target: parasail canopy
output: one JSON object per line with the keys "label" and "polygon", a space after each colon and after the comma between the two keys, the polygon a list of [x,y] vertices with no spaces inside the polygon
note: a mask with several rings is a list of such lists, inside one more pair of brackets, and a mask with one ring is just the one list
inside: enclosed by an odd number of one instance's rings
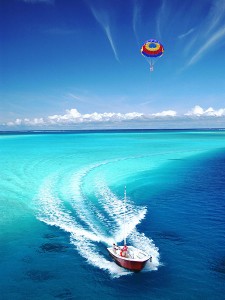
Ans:
{"label": "parasail canopy", "polygon": [[145,42],[141,49],[141,51],[142,55],[146,58],[150,65],[150,71],[153,71],[153,66],[157,60],[158,58],[162,56],[164,52],[164,48],[162,44],[157,40],[153,39],[149,39],[149,40]]}

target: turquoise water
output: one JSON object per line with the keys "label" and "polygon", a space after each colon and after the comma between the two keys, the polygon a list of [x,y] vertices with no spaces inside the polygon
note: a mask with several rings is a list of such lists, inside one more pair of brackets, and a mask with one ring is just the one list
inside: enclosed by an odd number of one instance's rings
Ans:
{"label": "turquoise water", "polygon": [[[160,131],[65,133],[1,134],[0,139],[0,258],[0,288],[3,299],[103,299],[121,299],[125,297],[132,299],[224,299],[225,288],[225,131]],[[141,273],[132,273],[119,267],[109,257],[105,247],[115,241],[119,243],[123,240],[123,192],[126,184],[128,197],[126,231],[128,243],[147,251],[152,255],[153,259]]]}

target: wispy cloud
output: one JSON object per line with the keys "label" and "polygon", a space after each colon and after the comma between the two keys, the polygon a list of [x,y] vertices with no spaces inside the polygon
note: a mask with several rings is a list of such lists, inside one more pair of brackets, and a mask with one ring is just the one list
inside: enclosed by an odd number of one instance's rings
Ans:
{"label": "wispy cloud", "polygon": [[216,33],[204,43],[202,47],[200,47],[196,53],[192,56],[187,65],[188,66],[189,66],[197,62],[207,50],[209,50],[213,45],[224,37],[225,37],[225,25],[224,27],[219,29]]}
{"label": "wispy cloud", "polygon": [[182,39],[186,37],[195,31],[195,28],[192,28],[185,33],[178,36],[179,39]]}
{"label": "wispy cloud", "polygon": [[81,96],[70,93],[69,92],[67,96],[75,100],[82,101],[83,103],[83,98]]}
{"label": "wispy cloud", "polygon": [[64,97],[74,100],[75,103],[77,103],[77,102],[90,105],[91,103],[90,97],[85,96],[83,95],[71,93],[69,93]]}
{"label": "wispy cloud", "polygon": [[223,22],[225,11],[225,1],[223,0],[214,0],[216,1],[212,1],[212,5],[211,9],[209,13],[209,22],[208,33],[210,33],[210,31],[214,29],[219,25],[222,20]]}
{"label": "wispy cloud", "polygon": [[93,15],[96,20],[100,25],[105,33],[107,38],[109,42],[113,52],[116,60],[119,61],[119,58],[114,40],[113,39],[110,24],[108,12],[106,12],[106,10],[101,9],[97,9],[90,5],[90,8]]}
{"label": "wispy cloud", "polygon": [[166,6],[166,2],[167,1],[163,0],[157,16],[156,24],[157,28],[157,34],[160,40],[162,37],[161,29],[163,28],[163,23],[165,20],[165,15],[167,10]]}
{"label": "wispy cloud", "polygon": [[139,37],[138,39],[137,26],[138,22],[141,18],[141,11],[142,7],[141,6],[140,1],[136,0],[134,0],[133,9],[133,17],[132,24],[135,37],[139,45],[140,44]]}
{"label": "wispy cloud", "polygon": [[225,2],[222,0],[218,0],[216,1],[212,1],[211,7],[204,23],[196,34],[192,41],[193,45],[192,49],[196,49],[187,63],[186,67],[194,64],[198,61],[209,51],[213,49],[220,47],[224,41],[225,33]]}

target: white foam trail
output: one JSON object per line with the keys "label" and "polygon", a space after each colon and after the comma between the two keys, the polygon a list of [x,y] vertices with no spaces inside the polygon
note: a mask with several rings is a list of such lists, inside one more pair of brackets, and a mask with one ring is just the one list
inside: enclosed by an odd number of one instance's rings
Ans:
{"label": "white foam trail", "polygon": [[99,216],[101,221],[102,217],[102,216],[100,212],[96,209],[89,210],[89,207],[87,207],[86,199],[82,191],[82,183],[84,179],[85,176],[94,169],[101,166],[106,164],[110,162],[106,161],[101,163],[91,165],[82,169],[78,172],[73,175],[70,182],[69,194],[70,202],[73,207],[81,220],[87,224],[90,229],[95,235],[99,236],[99,239],[103,242],[107,243],[108,244],[112,244],[113,240],[105,236],[104,235],[104,231],[102,231],[102,226],[98,226],[98,217],[96,221],[96,215]]}
{"label": "white foam trail", "polygon": [[[103,182],[99,180],[97,187],[101,198],[99,200],[104,209],[113,220],[115,221],[116,225],[113,229],[115,230],[111,234],[113,235],[116,242],[120,242],[124,237],[123,224],[124,226],[124,204],[123,200],[118,199]],[[126,236],[128,236],[144,218],[147,211],[146,207],[141,207],[135,206],[129,202],[127,198],[126,211],[127,209],[126,216]]]}
{"label": "white foam trail", "polygon": [[85,205],[85,201],[81,188],[82,184],[82,180],[87,174],[95,166],[90,166],[85,168],[84,168],[79,171],[72,176],[70,183],[69,192],[70,190],[70,202],[75,210],[79,216],[79,218],[89,226],[90,230],[98,234],[98,231],[95,226],[90,220],[87,215],[88,213],[87,207]]}
{"label": "white foam trail", "polygon": [[[99,246],[96,242],[102,242],[110,245],[115,241],[119,242],[124,238],[123,226],[123,200],[117,198],[103,181],[97,180],[96,184],[97,190],[96,192],[99,204],[97,209],[91,202],[91,205],[83,193],[82,188],[85,178],[89,172],[101,166],[112,162],[112,160],[90,165],[80,170],[69,178],[69,186],[67,191],[63,188],[69,202],[75,210],[78,219],[71,215],[72,212],[65,208],[63,200],[58,196],[59,192],[62,175],[55,174],[46,179],[39,193],[39,199],[38,218],[47,224],[58,227],[70,234],[70,241],[76,248],[82,257],[83,257],[91,264],[95,266],[108,271],[112,277],[118,277],[132,273],[121,268],[111,261],[107,259],[99,251]],[[137,231],[136,227],[143,219],[147,211],[146,207],[135,206],[128,198],[127,203],[127,211],[126,234],[133,244],[139,248],[141,248],[147,252],[151,253],[153,260],[149,267],[147,264],[146,270],[156,270],[159,264],[159,253],[152,240]],[[93,212],[90,212],[90,206]],[[80,225],[79,220],[82,221]]]}
{"label": "white foam trail", "polygon": [[[105,219],[101,213],[96,207],[92,207],[92,210],[88,209],[90,207],[90,203],[87,208],[87,200],[84,195],[82,191],[83,182],[85,178],[89,173],[98,168],[105,165],[112,163],[129,159],[134,159],[134,157],[129,158],[123,158],[108,160],[101,162],[92,164],[81,169],[72,176],[69,184],[70,186],[68,190],[67,197],[69,199],[72,206],[78,215],[80,219],[88,226],[93,233],[99,236],[100,240],[108,244],[112,244],[113,240],[112,238],[108,238],[104,236],[105,231],[101,229],[109,222]],[[97,221],[95,216],[99,216],[99,220],[104,221],[104,225],[103,227],[101,223],[99,227],[98,219]]]}
{"label": "white foam trail", "polygon": [[88,231],[79,226],[78,224],[70,214],[70,213],[66,211],[62,205],[61,200],[52,194],[52,190],[54,189],[53,184],[55,180],[55,176],[47,179],[43,185],[38,197],[39,201],[38,206],[39,204],[38,211],[38,218],[42,221],[52,226],[56,226],[62,229],[67,232],[74,233],[78,236],[83,236],[90,239],[94,241],[100,241],[99,237],[91,232]]}
{"label": "white foam trail", "polygon": [[95,243],[100,241],[99,237],[92,233],[86,230],[79,226],[79,225],[70,214],[63,206],[61,200],[53,195],[54,187],[54,183],[56,180],[56,176],[52,176],[46,180],[41,189],[38,198],[39,202],[38,205],[38,218],[42,221],[49,225],[58,227],[66,232],[70,233],[70,239],[71,243],[75,246],[79,253],[90,263],[95,266],[108,271],[112,277],[119,277],[123,275],[131,274],[131,272],[125,270],[116,265],[115,263],[104,258],[105,257],[98,252],[98,248]]}

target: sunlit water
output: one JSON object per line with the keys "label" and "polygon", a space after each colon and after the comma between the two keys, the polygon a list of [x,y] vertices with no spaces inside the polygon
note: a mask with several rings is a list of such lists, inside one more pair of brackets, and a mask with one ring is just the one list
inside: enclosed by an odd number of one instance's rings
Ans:
{"label": "sunlit water", "polygon": [[[30,134],[0,134],[0,260],[0,280],[1,298],[6,299],[122,299],[126,297],[133,299],[223,299],[225,290],[225,131],[139,131],[133,132],[48,133]],[[128,243],[149,252],[153,259],[141,273],[133,273],[119,267],[109,257],[106,247],[115,241],[119,244],[124,238],[123,217],[123,195],[125,184],[127,188],[127,198],[126,234]]]}

